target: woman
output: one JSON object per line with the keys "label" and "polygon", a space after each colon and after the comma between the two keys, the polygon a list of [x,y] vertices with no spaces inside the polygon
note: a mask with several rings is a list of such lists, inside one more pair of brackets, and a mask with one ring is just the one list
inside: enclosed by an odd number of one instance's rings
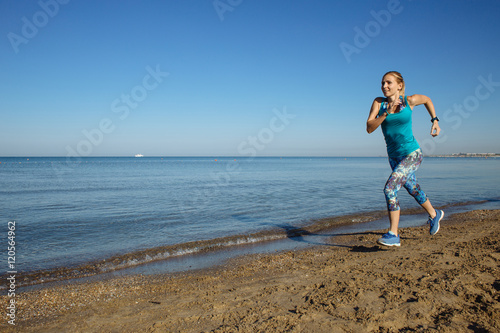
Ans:
{"label": "woman", "polygon": [[400,208],[397,197],[398,190],[403,186],[429,214],[430,234],[434,236],[439,230],[439,224],[444,215],[443,211],[434,209],[428,198],[417,183],[415,173],[422,161],[422,152],[412,133],[412,110],[415,106],[424,104],[430,115],[432,124],[431,133],[433,137],[439,135],[440,131],[439,122],[432,102],[429,97],[422,95],[405,96],[405,84],[402,75],[394,70],[384,75],[382,81],[382,91],[385,97],[378,97],[373,102],[367,122],[367,132],[371,133],[381,126],[386,143],[389,160],[392,172],[384,188],[390,223],[390,230],[377,241],[380,245],[391,246],[400,246],[400,238],[398,232],[400,213]]}

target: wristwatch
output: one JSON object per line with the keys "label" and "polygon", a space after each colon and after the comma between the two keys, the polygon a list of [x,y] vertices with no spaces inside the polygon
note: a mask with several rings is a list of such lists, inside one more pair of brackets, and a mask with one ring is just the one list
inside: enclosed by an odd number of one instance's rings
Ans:
{"label": "wristwatch", "polygon": [[431,121],[432,123],[437,120],[438,122],[439,120],[439,119],[437,116],[431,119]]}

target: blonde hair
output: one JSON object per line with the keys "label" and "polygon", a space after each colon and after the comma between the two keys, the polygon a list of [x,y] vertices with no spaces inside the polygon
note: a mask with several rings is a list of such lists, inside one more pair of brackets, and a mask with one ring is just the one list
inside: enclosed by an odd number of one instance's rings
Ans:
{"label": "blonde hair", "polygon": [[395,71],[390,71],[386,73],[385,73],[383,77],[390,74],[396,78],[397,82],[402,84],[402,88],[400,93],[402,96],[404,101],[405,93],[405,84],[404,80],[402,76],[399,72]]}

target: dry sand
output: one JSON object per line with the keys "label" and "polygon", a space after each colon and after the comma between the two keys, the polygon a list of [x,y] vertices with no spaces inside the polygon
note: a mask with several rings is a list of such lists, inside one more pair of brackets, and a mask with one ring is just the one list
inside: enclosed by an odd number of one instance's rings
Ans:
{"label": "dry sand", "polygon": [[[453,215],[444,220],[439,233],[431,238],[426,227],[401,229],[402,247],[385,249],[374,244],[383,232],[373,232],[335,237],[331,244],[341,244],[346,246],[319,246],[311,249],[273,254],[247,256],[233,260],[224,266],[204,271],[171,275],[123,277],[105,281],[58,286],[22,293],[17,296],[17,309],[16,326],[12,328],[4,317],[0,330],[7,332],[358,332],[500,332],[500,284],[499,263],[500,257],[499,230],[500,211],[481,211]],[[8,297],[2,295],[1,301],[5,312]]]}

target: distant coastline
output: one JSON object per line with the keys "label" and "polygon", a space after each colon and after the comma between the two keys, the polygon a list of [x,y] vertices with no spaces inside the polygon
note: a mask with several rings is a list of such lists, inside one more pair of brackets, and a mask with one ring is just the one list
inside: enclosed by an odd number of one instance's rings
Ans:
{"label": "distant coastline", "polygon": [[456,153],[454,154],[432,155],[429,156],[433,157],[446,157],[463,158],[472,157],[476,158],[479,157],[483,158],[494,157],[500,157],[500,153]]}

